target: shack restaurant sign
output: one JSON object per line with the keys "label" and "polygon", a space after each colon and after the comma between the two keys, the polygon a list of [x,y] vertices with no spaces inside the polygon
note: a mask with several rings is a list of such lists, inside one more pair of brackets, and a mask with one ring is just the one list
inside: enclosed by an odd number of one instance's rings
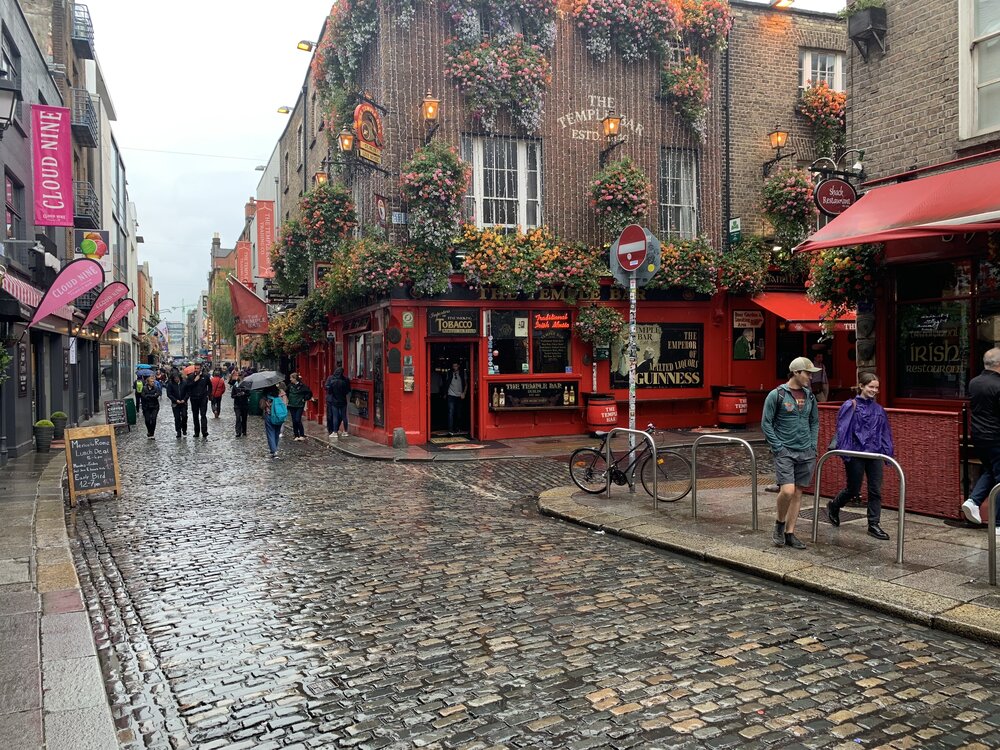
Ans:
{"label": "shack restaurant sign", "polygon": [[836,216],[842,213],[857,201],[857,193],[851,184],[845,180],[838,178],[829,178],[820,182],[814,190],[814,199],[817,206],[826,216]]}

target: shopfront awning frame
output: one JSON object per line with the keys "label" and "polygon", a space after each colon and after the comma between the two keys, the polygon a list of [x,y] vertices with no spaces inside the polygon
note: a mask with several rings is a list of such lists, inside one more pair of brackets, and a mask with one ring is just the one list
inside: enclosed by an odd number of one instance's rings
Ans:
{"label": "shopfront awning frame", "polygon": [[826,305],[813,302],[807,298],[804,293],[788,292],[765,292],[750,300],[767,311],[788,322],[790,330],[806,332],[818,332],[831,328],[836,331],[855,331],[855,313],[851,312],[845,314],[834,321],[829,321],[824,317],[828,309]]}

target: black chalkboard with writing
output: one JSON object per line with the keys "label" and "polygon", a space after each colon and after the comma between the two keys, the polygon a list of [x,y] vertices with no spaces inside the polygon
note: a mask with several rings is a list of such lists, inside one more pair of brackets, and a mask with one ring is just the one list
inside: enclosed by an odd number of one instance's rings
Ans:
{"label": "black chalkboard with writing", "polygon": [[106,424],[113,425],[127,425],[127,416],[125,400],[105,400]]}
{"label": "black chalkboard with writing", "polygon": [[65,431],[68,473],[71,501],[74,505],[76,496],[109,491],[120,494],[119,470],[117,461],[116,444],[113,425],[69,429]]}

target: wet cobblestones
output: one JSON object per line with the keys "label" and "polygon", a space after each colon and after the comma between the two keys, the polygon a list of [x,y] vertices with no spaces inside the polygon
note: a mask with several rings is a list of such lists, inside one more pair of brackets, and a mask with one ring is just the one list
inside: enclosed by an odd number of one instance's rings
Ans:
{"label": "wet cobblestones", "polygon": [[99,645],[122,746],[129,748],[237,747],[480,748],[896,747],[1000,747],[1000,655],[993,649],[537,516],[530,501],[540,490],[567,483],[565,464],[549,460],[399,464],[356,461],[314,443],[283,442],[279,461],[268,461],[258,420],[246,442],[232,439],[226,417],[205,442],[121,437],[124,498],[92,500],[68,515],[78,570]]}

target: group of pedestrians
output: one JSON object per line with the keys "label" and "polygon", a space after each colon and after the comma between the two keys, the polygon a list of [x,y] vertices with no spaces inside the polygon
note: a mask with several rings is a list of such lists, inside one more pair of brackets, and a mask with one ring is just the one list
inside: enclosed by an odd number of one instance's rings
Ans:
{"label": "group of pedestrians", "polygon": [[207,439],[209,433],[207,413],[210,404],[215,419],[221,416],[221,403],[227,389],[227,382],[222,367],[211,371],[208,365],[200,365],[186,375],[176,367],[169,370],[161,368],[158,376],[149,368],[139,368],[134,386],[136,400],[142,412],[148,439],[154,439],[162,396],[165,391],[171,406],[177,439],[187,435],[189,410],[192,417],[194,436]]}

